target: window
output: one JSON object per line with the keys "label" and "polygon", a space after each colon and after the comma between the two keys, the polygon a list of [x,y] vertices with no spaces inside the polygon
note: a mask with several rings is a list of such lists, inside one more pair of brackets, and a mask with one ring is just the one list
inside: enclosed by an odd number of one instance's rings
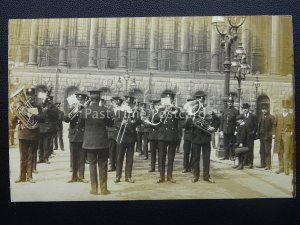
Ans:
{"label": "window", "polygon": [[59,34],[60,20],[58,19],[49,19],[48,23],[47,40],[47,44],[50,45],[58,45],[59,41]]}
{"label": "window", "polygon": [[145,48],[146,40],[146,36],[147,22],[147,18],[137,18],[135,19],[134,34],[134,48]]}
{"label": "window", "polygon": [[163,18],[164,23],[163,24],[163,31],[162,48],[165,49],[174,49],[175,47],[175,18],[171,17],[167,17],[169,18]]}
{"label": "window", "polygon": [[117,25],[118,19],[116,18],[107,18],[105,24],[105,36],[104,47],[117,47],[117,42],[118,44],[117,37]]}
{"label": "window", "polygon": [[85,18],[82,18],[77,20],[76,33],[76,46],[87,46],[88,44],[88,33],[89,23],[89,19]]}

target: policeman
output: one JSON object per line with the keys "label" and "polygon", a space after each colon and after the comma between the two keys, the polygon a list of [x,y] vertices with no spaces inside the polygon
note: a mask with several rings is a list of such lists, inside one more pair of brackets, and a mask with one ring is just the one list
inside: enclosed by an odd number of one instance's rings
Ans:
{"label": "policeman", "polygon": [[235,142],[234,139],[234,134],[236,126],[236,116],[239,115],[239,110],[235,109],[233,105],[234,101],[232,96],[229,96],[227,104],[228,106],[223,112],[222,117],[221,115],[220,133],[221,137],[223,134],[224,138],[224,152],[225,150],[224,156],[225,157],[220,160],[228,160],[230,156],[230,149],[231,151]]}
{"label": "policeman", "polygon": [[85,150],[82,148],[84,132],[84,127],[79,127],[78,122],[79,122],[79,118],[87,98],[87,94],[79,92],[74,94],[79,102],[73,106],[69,111],[67,115],[64,116],[64,120],[66,123],[70,123],[69,128],[69,135],[68,135],[70,146],[70,159],[72,171],[72,178],[67,183],[78,182],[88,183],[84,179],[85,165]]}
{"label": "policeman", "polygon": [[[148,140],[150,143],[151,165],[150,163],[150,170],[147,172],[155,172],[156,157],[158,150],[158,126],[159,122],[157,125],[154,123],[154,118],[157,113],[158,113],[160,104],[160,100],[150,100],[150,114],[148,115],[149,121],[152,123],[150,124],[146,124],[145,127],[147,127],[150,131],[149,130]],[[159,165],[158,168],[160,167]]]}
{"label": "policeman", "polygon": [[[29,129],[19,120],[18,133],[19,142],[20,158],[20,174],[19,179],[15,181],[16,183],[28,181],[28,182],[35,183],[32,177],[32,173],[34,160],[34,157],[36,157],[38,147],[39,133],[39,128],[33,129]],[[42,113],[42,109],[36,105],[36,99],[35,88],[29,88],[25,90],[26,95],[29,99],[32,106],[37,107],[38,114],[33,114],[29,113],[31,118],[37,121],[42,122],[45,116]],[[15,116],[12,123],[16,124],[19,119]]]}
{"label": "policeman", "polygon": [[117,142],[117,153],[118,151],[117,159],[117,163],[116,176],[115,183],[119,183],[122,175],[122,170],[125,153],[126,154],[125,177],[125,182],[133,183],[135,182],[132,176],[132,172],[134,152],[134,146],[136,139],[136,126],[140,124],[141,122],[136,111],[133,111],[133,102],[134,98],[130,96],[124,96],[124,101],[122,106],[117,110],[115,120],[115,125],[118,129],[118,132],[116,140]]}
{"label": "policeman", "polygon": [[55,136],[54,137],[54,150],[57,150],[58,148],[58,141],[61,150],[64,151],[63,134],[63,122],[62,124],[64,117],[64,112],[60,110],[60,106],[61,104],[60,102],[56,102],[55,105],[58,109],[58,118],[56,128],[57,132]]}
{"label": "policeman", "polygon": [[200,175],[200,156],[202,150],[203,162],[203,179],[208,182],[213,183],[215,182],[210,176],[209,170],[210,170],[211,137],[210,133],[218,129],[220,122],[218,117],[214,114],[212,109],[210,109],[204,104],[205,98],[205,94],[199,94],[194,96],[196,97],[194,98],[199,99],[199,107],[201,103],[202,110],[201,107],[199,111],[195,116],[194,121],[201,118],[205,121],[207,121],[209,125],[206,128],[198,127],[202,124],[198,125],[193,122],[193,120],[189,120],[186,127],[192,127],[192,136],[191,140],[192,144],[192,150],[194,154],[193,170],[193,174],[194,178],[193,178],[192,182],[198,182]]}
{"label": "policeman", "polygon": [[105,195],[110,194],[110,192],[107,188],[107,173],[109,150],[109,145],[106,127],[111,125],[111,120],[108,115],[107,108],[99,105],[101,91],[97,90],[90,90],[90,96],[91,104],[82,110],[79,120],[79,128],[84,128],[84,135],[82,148],[87,151],[87,160],[89,164],[91,184],[91,189],[90,194],[94,195],[98,194],[98,186],[97,163],[99,168],[100,194]]}
{"label": "policeman", "polygon": [[53,139],[54,135],[56,132],[56,125],[58,117],[58,114],[57,109],[53,103],[53,96],[48,96],[44,103],[45,107],[43,109],[44,116],[44,120],[39,126],[40,130],[40,134],[39,153],[39,159],[38,163],[43,163],[50,164],[49,159],[49,158],[53,151]]}
{"label": "policeman", "polygon": [[161,96],[164,98],[169,98],[172,105],[165,105],[165,107],[159,110],[159,113],[155,117],[154,122],[161,122],[159,127],[158,134],[159,163],[160,179],[156,182],[159,183],[165,182],[165,172],[166,158],[166,154],[168,154],[167,181],[173,183],[177,182],[173,179],[173,165],[175,156],[176,148],[178,141],[178,124],[180,112],[179,109],[174,106],[174,99],[175,95],[171,92],[166,92]]}

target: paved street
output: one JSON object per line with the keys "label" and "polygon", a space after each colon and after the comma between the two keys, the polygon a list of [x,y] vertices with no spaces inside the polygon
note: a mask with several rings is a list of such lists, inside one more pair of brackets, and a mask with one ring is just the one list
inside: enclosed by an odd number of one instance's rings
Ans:
{"label": "paved street", "polygon": [[[156,181],[159,177],[158,172],[152,173],[148,173],[150,160],[143,160],[141,156],[135,155],[134,161],[133,176],[136,182],[134,184],[126,183],[123,178],[120,183],[116,184],[113,181],[115,177],[115,171],[108,174],[108,187],[112,194],[105,196],[100,195],[96,196],[89,194],[90,184],[78,183],[66,183],[71,177],[69,170],[69,160],[70,156],[67,139],[67,133],[64,131],[65,146],[66,151],[56,150],[56,156],[50,159],[51,164],[38,164],[38,174],[32,174],[37,183],[14,183],[19,174],[19,152],[17,146],[12,146],[9,151],[10,155],[10,165],[11,201],[90,201],[123,200],[147,200],[170,199],[212,199],[261,198],[281,198],[292,197],[292,172],[288,176],[281,174],[275,174],[275,170],[278,168],[277,155],[273,156],[273,166],[272,171],[266,171],[262,169],[245,169],[241,171],[232,169],[233,161],[221,161],[215,157],[215,150],[212,150],[211,157],[211,175],[214,179],[216,183],[213,184],[203,181],[202,174],[199,182],[195,183],[191,183],[192,173],[182,174],[182,170],[183,154],[176,154],[173,178],[178,182],[174,184],[170,183],[157,184]],[[259,165],[259,141],[255,142],[255,165]],[[86,163],[86,179],[89,180],[89,167]]]}

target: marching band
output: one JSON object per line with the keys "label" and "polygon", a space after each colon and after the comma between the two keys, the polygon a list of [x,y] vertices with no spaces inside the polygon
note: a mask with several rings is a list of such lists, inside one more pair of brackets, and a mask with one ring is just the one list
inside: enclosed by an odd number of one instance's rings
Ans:
{"label": "marching band", "polygon": [[[70,164],[72,176],[68,183],[78,182],[89,183],[85,178],[85,163],[89,163],[91,189],[90,194],[99,194],[98,182],[100,189],[100,194],[105,195],[110,193],[107,184],[107,173],[115,171],[115,183],[121,182],[124,158],[125,160],[124,181],[130,183],[135,183],[132,173],[134,159],[135,145],[145,160],[148,160],[148,143],[150,147],[150,173],[156,171],[156,161],[159,174],[158,183],[168,182],[172,183],[176,182],[173,176],[173,165],[177,147],[180,139],[180,129],[184,128],[183,159],[183,173],[191,172],[193,176],[192,182],[198,182],[200,175],[200,155],[203,155],[203,180],[211,183],[215,182],[210,175],[210,159],[212,134],[219,129],[224,136],[225,160],[234,157],[236,148],[244,147],[245,151],[241,154],[235,153],[239,158],[239,164],[234,168],[243,169],[244,164],[253,169],[253,148],[257,133],[262,137],[269,136],[261,139],[263,159],[261,166],[270,168],[270,136],[275,128],[273,116],[265,112],[268,106],[263,107],[263,115],[258,124],[256,115],[249,112],[250,105],[246,103],[242,106],[243,114],[239,116],[239,111],[233,107],[233,99],[230,95],[228,102],[228,106],[218,118],[213,109],[205,104],[206,94],[195,95],[181,108],[175,106],[175,94],[167,91],[162,94],[161,99],[152,99],[147,103],[140,103],[133,96],[124,96],[124,100],[118,96],[112,97],[110,103],[101,98],[101,91],[95,90],[89,91],[90,94],[79,92],[68,98],[71,108],[64,116],[59,109],[59,103],[54,104],[51,90],[45,90],[42,104],[38,105],[36,89],[32,88],[26,89],[22,88],[13,94],[11,98],[12,102],[10,109],[13,115],[11,128],[18,126],[18,132],[20,155],[20,176],[16,183],[28,181],[34,183],[32,173],[36,171],[37,154],[39,158],[38,163],[45,163],[50,164],[49,158],[53,155],[53,141],[58,134],[59,120],[69,123]],[[286,159],[281,165],[279,173],[284,171],[288,174]],[[286,123],[291,128],[290,116]],[[64,150],[63,144],[60,139],[60,148]],[[58,138],[62,139],[61,133]],[[99,168],[99,178],[97,172]],[[281,153],[281,162],[283,157]]]}

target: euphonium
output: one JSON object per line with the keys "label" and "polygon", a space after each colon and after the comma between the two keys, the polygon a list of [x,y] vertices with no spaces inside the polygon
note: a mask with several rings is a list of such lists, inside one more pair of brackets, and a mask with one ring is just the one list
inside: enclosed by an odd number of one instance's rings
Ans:
{"label": "euphonium", "polygon": [[11,96],[13,99],[13,101],[11,105],[10,106],[11,111],[12,109],[13,114],[17,116],[20,121],[22,122],[25,127],[31,130],[35,129],[39,127],[39,123],[32,117],[28,114],[28,109],[31,108],[35,108],[30,102],[30,98],[27,98],[24,92],[24,88],[23,87],[17,91]]}

